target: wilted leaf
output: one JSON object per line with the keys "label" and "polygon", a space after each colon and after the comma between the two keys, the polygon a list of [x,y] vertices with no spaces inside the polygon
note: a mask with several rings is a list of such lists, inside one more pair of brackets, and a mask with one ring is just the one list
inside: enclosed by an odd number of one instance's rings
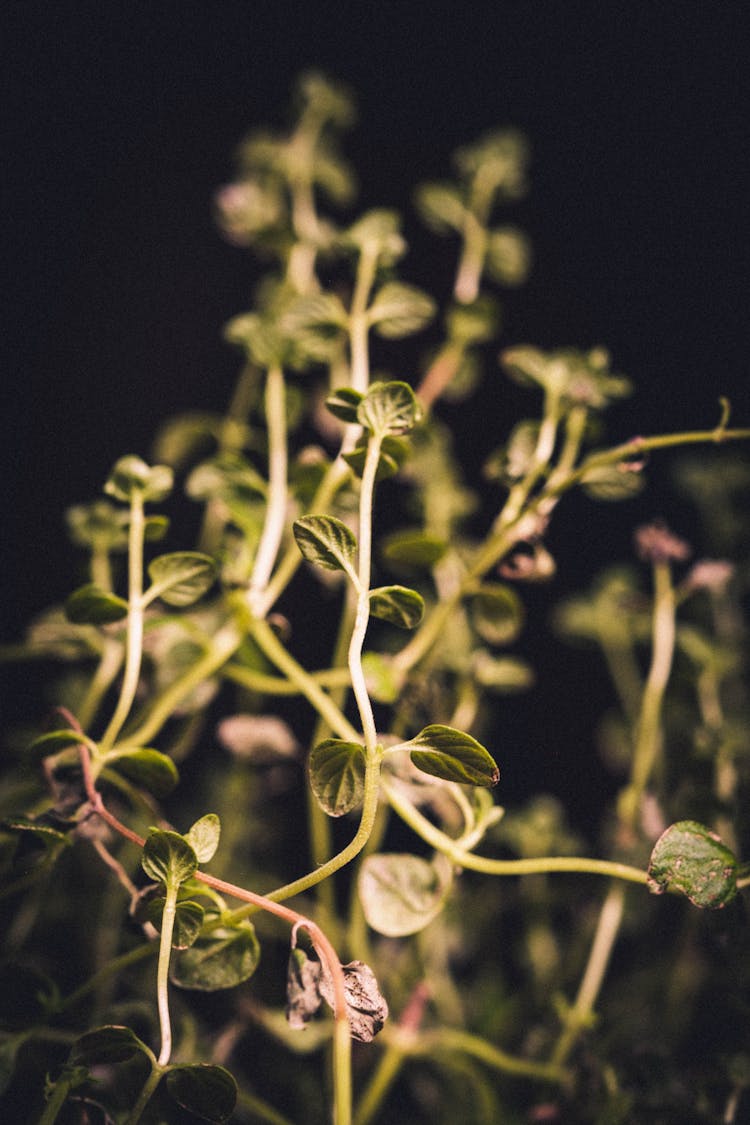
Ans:
{"label": "wilted leaf", "polygon": [[76,624],[90,624],[101,625],[118,621],[127,616],[129,607],[127,601],[105,590],[93,583],[89,583],[79,588],[68,597],[65,603],[65,613],[68,620]]}
{"label": "wilted leaf", "polygon": [[149,564],[148,572],[153,584],[148,593],[152,597],[159,597],[169,605],[181,607],[193,604],[211,587],[216,575],[216,564],[210,556],[197,552],[186,551],[167,554],[157,557]]}
{"label": "wilted leaf", "polygon": [[441,724],[431,724],[426,727],[414,738],[405,744],[409,749],[412,762],[422,771],[445,780],[471,785],[494,786],[499,778],[499,769],[488,751],[470,735]]}
{"label": "wilted leaf", "polygon": [[676,891],[684,895],[695,905],[702,908],[718,909],[730,902],[737,893],[737,861],[733,854],[710,829],[698,822],[686,820],[673,824],[661,835],[652,852],[648,870],[648,886],[653,893],[661,894],[667,891]]}
{"label": "wilted leaf", "polygon": [[307,561],[328,569],[349,571],[356,553],[357,541],[353,533],[341,520],[328,516],[308,515],[295,520],[293,526],[293,532],[300,552]]}
{"label": "wilted leaf", "polygon": [[228,1119],[235,1107],[237,1099],[237,1086],[232,1074],[223,1067],[205,1064],[171,1067],[166,1076],[166,1086],[170,1095],[179,1106],[204,1120],[220,1124]]}
{"label": "wilted leaf", "polygon": [[414,629],[420,622],[424,614],[424,601],[420,594],[409,588],[394,585],[372,589],[369,595],[370,609],[371,614],[404,629]]}
{"label": "wilted leaf", "polygon": [[363,747],[357,743],[331,738],[321,742],[312,750],[309,760],[309,772],[312,789],[320,805],[328,815],[338,818],[361,804],[364,793],[365,759]]}
{"label": "wilted leaf", "polygon": [[192,947],[175,955],[172,959],[170,967],[170,978],[174,984],[185,989],[199,991],[214,991],[234,987],[246,980],[255,972],[260,958],[260,948],[254,929],[250,923],[246,922],[236,928],[213,931],[210,937],[198,940]]}
{"label": "wilted leaf", "polygon": [[168,886],[177,886],[193,875],[199,864],[194,850],[184,837],[176,832],[152,829],[145,842],[141,859],[141,864],[148,877]]}
{"label": "wilted leaf", "polygon": [[445,869],[440,874],[435,865],[415,855],[390,853],[369,856],[363,861],[358,881],[358,891],[365,917],[370,927],[377,932],[390,937],[404,936],[418,932],[430,923],[442,909],[449,885],[449,877]]}
{"label": "wilted leaf", "polygon": [[195,853],[198,863],[206,863],[213,857],[219,844],[220,832],[220,818],[215,814],[209,813],[197,820],[185,834],[185,838]]}
{"label": "wilted leaf", "polygon": [[161,797],[171,792],[179,781],[179,773],[172,759],[157,750],[149,748],[139,748],[111,752],[105,757],[105,766],[114,769],[157,797]]}
{"label": "wilted leaf", "polygon": [[286,1016],[290,1026],[296,1030],[303,1029],[318,1011],[321,1005],[320,982],[322,966],[319,961],[312,959],[299,947],[295,947],[291,951],[288,963],[286,990]]}
{"label": "wilted leaf", "polygon": [[[351,1034],[356,1041],[370,1043],[382,1028],[388,1016],[388,1005],[381,993],[374,973],[368,965],[361,961],[353,961],[343,966],[345,999]],[[320,980],[320,993],[330,1007],[334,1008],[334,993],[332,980],[324,970]]]}

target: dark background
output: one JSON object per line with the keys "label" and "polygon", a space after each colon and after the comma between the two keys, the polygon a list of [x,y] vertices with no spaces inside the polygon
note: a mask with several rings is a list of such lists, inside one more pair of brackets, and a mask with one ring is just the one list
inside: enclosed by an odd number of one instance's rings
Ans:
{"label": "dark background", "polygon": [[[222,241],[211,219],[211,194],[232,175],[235,144],[255,124],[282,124],[292,82],[300,70],[314,66],[351,85],[359,98],[359,126],[344,145],[361,178],[360,204],[407,207],[414,182],[447,174],[450,152],[495,125],[515,124],[527,133],[533,148],[530,197],[511,215],[529,231],[535,247],[534,276],[522,292],[507,299],[504,343],[610,347],[614,367],[634,378],[638,396],[611,414],[610,437],[715,425],[720,393],[732,396],[736,424],[749,424],[746,363],[749,63],[743,45],[748,22],[743,3],[394,3],[176,2],[23,2],[2,7],[4,159],[3,499],[5,637],[17,637],[29,614],[64,596],[75,582],[72,554],[62,540],[62,513],[68,504],[95,496],[116,457],[128,451],[145,455],[161,419],[185,408],[222,408],[232,387],[238,358],[219,340],[222,323],[247,307],[254,271],[250,257]],[[635,504],[608,511],[575,503],[554,541],[563,576],[551,596],[587,581],[603,560],[627,553],[634,523],[665,508],[663,484]],[[560,677],[562,721],[572,735],[595,676],[531,636],[546,675]],[[460,421],[470,450],[493,447],[514,420],[501,376],[490,373],[489,407]],[[426,238],[411,214],[405,228],[414,252],[403,261],[402,276],[430,285],[433,271],[447,275],[455,258],[447,242],[418,259]],[[552,738],[537,701],[521,712],[540,746]]]}

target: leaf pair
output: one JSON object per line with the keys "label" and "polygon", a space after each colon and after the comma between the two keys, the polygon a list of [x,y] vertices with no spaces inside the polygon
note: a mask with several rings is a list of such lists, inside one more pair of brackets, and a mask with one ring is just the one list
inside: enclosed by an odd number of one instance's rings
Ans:
{"label": "leaf pair", "polygon": [[[143,601],[145,605],[157,598],[174,607],[183,607],[193,604],[211,587],[216,574],[216,565],[213,559],[203,553],[186,551],[166,554],[157,557],[147,566],[152,585],[145,593]],[[94,583],[89,583],[73,592],[65,603],[66,616],[72,623],[102,625],[120,620],[128,615],[129,603]]]}
{"label": "leaf pair", "polygon": [[[470,735],[442,724],[431,724],[409,741],[388,748],[388,752],[407,749],[413,764],[424,773],[449,781],[468,785],[490,787],[495,785],[500,777],[498,767],[488,751]],[[332,738],[319,743],[310,753],[309,768],[311,786],[318,802],[329,816],[339,817],[359,806],[363,801],[366,763],[364,747],[358,743]]]}

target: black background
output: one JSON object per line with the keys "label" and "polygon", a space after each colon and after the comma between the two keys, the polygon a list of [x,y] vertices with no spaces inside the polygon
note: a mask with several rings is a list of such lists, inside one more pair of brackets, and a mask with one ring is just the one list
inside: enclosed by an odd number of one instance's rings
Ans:
{"label": "black background", "polygon": [[[5,635],[16,637],[28,615],[66,594],[75,580],[71,553],[62,541],[62,510],[95,495],[115,459],[125,451],[145,455],[161,419],[185,408],[222,408],[233,384],[237,358],[220,340],[221,325],[248,305],[254,269],[248,255],[224,243],[212,223],[211,196],[233,174],[232,151],[251,126],[282,123],[294,76],[312,66],[352,85],[358,97],[359,125],[343,146],[360,173],[360,205],[407,207],[414,182],[447,174],[450,152],[495,125],[520,126],[532,143],[531,194],[513,216],[530,232],[535,248],[535,274],[522,292],[507,299],[504,343],[527,341],[543,346],[607,344],[615,368],[633,377],[639,393],[609,421],[611,438],[717,423],[719,394],[732,396],[736,424],[748,424],[747,361],[748,64],[743,42],[749,21],[742,3],[396,3],[174,2],[24,2],[3,5],[4,161],[3,504]],[[634,507],[617,508],[617,519],[575,502],[553,541],[564,575],[555,591],[585,582],[604,558],[628,552],[634,522],[667,503],[659,485]],[[459,419],[472,451],[497,444],[512,422],[502,377],[493,373],[488,409]],[[430,285],[433,273],[449,275],[453,259],[448,243],[418,255],[427,240],[411,214],[405,228],[414,252],[403,261],[402,276]],[[536,654],[569,698],[574,674],[584,701],[590,681],[584,664],[560,666],[559,650],[545,646]],[[582,698],[561,716],[573,736]],[[552,734],[523,711],[542,744]]]}

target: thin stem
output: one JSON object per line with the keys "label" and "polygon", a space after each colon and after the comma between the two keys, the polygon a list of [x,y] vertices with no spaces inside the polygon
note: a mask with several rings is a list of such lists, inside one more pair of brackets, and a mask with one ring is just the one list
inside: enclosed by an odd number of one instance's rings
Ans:
{"label": "thin stem", "polygon": [[676,626],[675,617],[675,596],[669,563],[657,560],[654,564],[654,608],[652,624],[652,656],[641,705],[630,783],[620,797],[619,812],[624,826],[631,830],[635,827],[643,794],[647,786],[657,760],[662,742],[661,715],[664,697],[671,670],[674,651]]}
{"label": "thin stem", "polygon": [[480,1037],[460,1029],[448,1028],[438,1028],[420,1034],[409,1053],[413,1055],[426,1055],[433,1057],[440,1052],[460,1052],[478,1060],[493,1069],[505,1074],[563,1084],[570,1076],[558,1062],[548,1063],[519,1058],[508,1054]]}
{"label": "thin stem", "polygon": [[159,1016],[161,1037],[161,1048],[157,1063],[163,1067],[169,1063],[172,1047],[172,1034],[169,1008],[168,985],[168,977],[179,884],[165,884],[165,902],[163,907],[157,971],[157,1004]]}
{"label": "thin stem", "polygon": [[362,651],[370,615],[370,604],[369,600],[371,569],[372,531],[372,513],[375,480],[380,454],[381,440],[373,434],[369,439],[362,479],[360,497],[358,554],[358,585],[355,621],[349,646],[348,661],[353,691],[361,719],[366,751],[369,756],[376,753],[377,737],[372,706],[367,689],[362,664]]}
{"label": "thin stem", "polygon": [[265,398],[265,405],[269,448],[268,461],[269,492],[264,525],[256,556],[248,594],[248,602],[253,612],[267,586],[280,548],[284,530],[287,506],[287,477],[288,465],[285,387],[283,371],[277,364],[267,371]]}
{"label": "thin stem", "polygon": [[447,622],[462,599],[483,575],[497,565],[513,546],[516,540],[516,528],[520,520],[548,509],[551,502],[580,482],[587,473],[594,468],[623,462],[651,451],[688,444],[701,444],[750,439],[750,429],[738,429],[729,431],[700,431],[635,438],[611,449],[591,455],[565,477],[556,481],[526,505],[511,522],[494,532],[480,549],[467,570],[460,584],[449,597],[439,602],[410,640],[393,659],[393,664],[398,673],[405,674],[423,659],[442,634]]}
{"label": "thin stem", "polygon": [[574,1004],[565,1017],[565,1027],[555,1046],[552,1057],[552,1066],[564,1066],[581,1031],[588,1025],[607,970],[613,947],[618,934],[624,910],[625,887],[618,883],[611,886],[601,910],[594,939],[585,972]]}
{"label": "thin stem", "polygon": [[136,694],[141,667],[144,617],[143,610],[143,549],[145,524],[144,501],[140,491],[135,490],[131,498],[130,511],[128,576],[129,580],[127,631],[125,668],[119,698],[109,724],[101,740],[101,751],[105,753],[113,746],[130,712]]}
{"label": "thin stem", "polygon": [[137,1125],[148,1103],[155,1092],[163,1075],[163,1071],[154,1060],[151,1071],[140,1092],[137,1100],[132,1110],[124,1125]]}
{"label": "thin stem", "polygon": [[580,857],[548,857],[504,860],[478,856],[464,849],[460,843],[451,839],[418,811],[387,779],[381,778],[381,787],[393,809],[422,839],[462,868],[500,876],[552,873],[574,873],[607,876],[643,885],[647,884],[647,873],[640,869],[618,862]]}

